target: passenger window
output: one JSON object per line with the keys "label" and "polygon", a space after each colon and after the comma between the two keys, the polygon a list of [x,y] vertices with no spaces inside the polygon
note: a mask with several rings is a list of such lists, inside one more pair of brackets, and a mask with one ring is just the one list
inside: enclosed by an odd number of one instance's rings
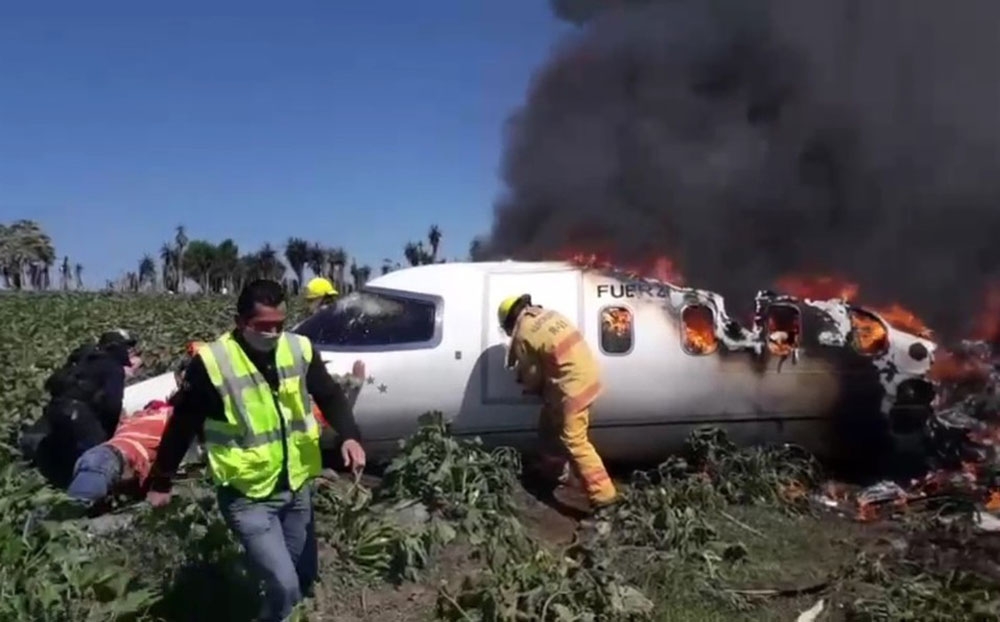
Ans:
{"label": "passenger window", "polygon": [[876,356],[888,351],[888,331],[884,323],[873,314],[857,309],[851,308],[849,314],[852,327],[851,338],[851,344],[855,351],[866,356]]}
{"label": "passenger window", "polygon": [[715,330],[715,319],[713,311],[707,306],[703,304],[691,304],[684,308],[681,315],[683,330],[683,347],[688,354],[697,355],[705,355],[713,353],[718,349],[718,342]]}
{"label": "passenger window", "polygon": [[610,355],[623,355],[629,353],[633,346],[634,333],[633,324],[633,315],[631,310],[625,307],[616,306],[614,307],[607,307],[601,310],[601,326],[600,345],[603,352]]}
{"label": "passenger window", "polygon": [[768,308],[765,315],[766,321],[766,338],[769,351],[776,356],[789,356],[793,350],[799,347],[801,331],[801,320],[799,310],[794,306],[786,304],[774,304]]}
{"label": "passenger window", "polygon": [[348,347],[379,346],[399,346],[430,342],[435,337],[436,321],[436,303],[409,297],[402,292],[399,296],[370,291],[358,291],[342,297],[332,306],[322,310],[302,323],[294,332],[310,338],[317,345]]}

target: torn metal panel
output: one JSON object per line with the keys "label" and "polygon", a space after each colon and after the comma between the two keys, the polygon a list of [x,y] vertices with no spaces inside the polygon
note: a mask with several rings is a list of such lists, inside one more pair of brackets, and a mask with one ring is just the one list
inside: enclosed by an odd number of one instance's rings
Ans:
{"label": "torn metal panel", "polygon": [[[593,268],[584,267],[584,270],[596,270],[628,286],[648,290],[653,288],[669,292],[661,298],[671,315],[680,323],[682,310],[691,304],[699,304],[711,309],[716,319],[713,333],[727,352],[751,352],[758,356],[768,355],[797,364],[805,349],[819,347],[809,351],[809,356],[827,357],[838,351],[844,352],[838,357],[846,367],[868,367],[876,372],[883,391],[880,411],[887,416],[897,404],[902,383],[916,379],[924,381],[933,363],[936,344],[924,338],[893,328],[875,311],[854,305],[843,299],[818,300],[804,299],[767,290],[758,291],[754,300],[753,326],[745,327],[727,314],[724,296],[712,291],[680,286],[657,279],[643,277],[611,267]],[[851,319],[858,315],[877,327],[881,339],[875,348],[862,349],[855,325]],[[784,307],[797,312],[794,329],[767,325],[775,319],[776,310]]]}

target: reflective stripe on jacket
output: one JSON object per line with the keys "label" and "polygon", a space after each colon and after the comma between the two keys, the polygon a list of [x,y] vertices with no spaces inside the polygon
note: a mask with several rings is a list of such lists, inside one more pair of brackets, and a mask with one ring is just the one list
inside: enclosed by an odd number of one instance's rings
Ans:
{"label": "reflective stripe on jacket", "polygon": [[[264,498],[273,492],[283,468],[284,448],[286,444],[289,485],[294,492],[321,471],[319,428],[312,412],[312,401],[306,386],[306,373],[313,354],[311,343],[305,337],[285,332],[280,337],[275,351],[279,388],[275,392],[229,333],[198,350],[210,379],[222,398],[227,421],[206,420],[204,426],[206,448],[213,477],[218,486],[231,486],[250,498]],[[282,427],[287,431],[287,443],[283,442]]]}
{"label": "reflective stripe on jacket", "polygon": [[536,369],[540,371],[543,378],[542,395],[547,403],[559,406],[564,414],[574,414],[586,408],[596,400],[602,390],[598,363],[579,330],[564,316],[556,311],[535,307],[528,307],[519,318],[512,335],[511,355],[517,362],[517,367],[525,373],[525,380],[531,382]]}

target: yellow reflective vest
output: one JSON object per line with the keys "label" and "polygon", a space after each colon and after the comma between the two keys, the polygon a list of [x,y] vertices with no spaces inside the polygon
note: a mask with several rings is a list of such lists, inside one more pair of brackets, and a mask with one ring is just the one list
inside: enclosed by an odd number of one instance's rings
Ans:
{"label": "yellow reflective vest", "polygon": [[212,383],[222,398],[226,422],[207,418],[204,425],[205,445],[212,474],[217,485],[233,487],[249,498],[265,498],[274,491],[283,466],[282,426],[287,434],[287,463],[290,488],[294,491],[319,474],[322,468],[319,443],[320,429],[312,413],[312,401],[306,386],[306,372],[314,354],[309,339],[286,332],[280,336],[275,352],[279,386],[275,392],[230,333],[201,347],[198,351]]}
{"label": "yellow reflective vest", "polygon": [[555,311],[538,307],[528,307],[520,316],[513,331],[510,354],[520,371],[522,381],[529,390],[539,390],[546,404],[557,409],[567,415],[575,414],[590,406],[603,391],[598,363],[582,334],[565,316]]}

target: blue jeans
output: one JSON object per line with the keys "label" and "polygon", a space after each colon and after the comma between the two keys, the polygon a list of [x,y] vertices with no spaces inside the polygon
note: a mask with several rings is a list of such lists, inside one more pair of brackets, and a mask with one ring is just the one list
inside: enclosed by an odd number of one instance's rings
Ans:
{"label": "blue jeans", "polygon": [[119,453],[107,445],[97,445],[84,452],[76,462],[74,469],[73,479],[67,491],[69,496],[79,500],[92,502],[100,500],[107,496],[120,481],[122,474],[122,459]]}
{"label": "blue jeans", "polygon": [[243,547],[252,570],[262,579],[265,587],[265,600],[260,620],[279,621],[289,616],[295,606],[311,588],[318,575],[318,555],[311,494],[311,483],[307,483],[299,491],[279,490],[264,499],[256,500],[247,498],[231,488],[218,488],[218,498],[220,509],[227,524],[236,535]]}

